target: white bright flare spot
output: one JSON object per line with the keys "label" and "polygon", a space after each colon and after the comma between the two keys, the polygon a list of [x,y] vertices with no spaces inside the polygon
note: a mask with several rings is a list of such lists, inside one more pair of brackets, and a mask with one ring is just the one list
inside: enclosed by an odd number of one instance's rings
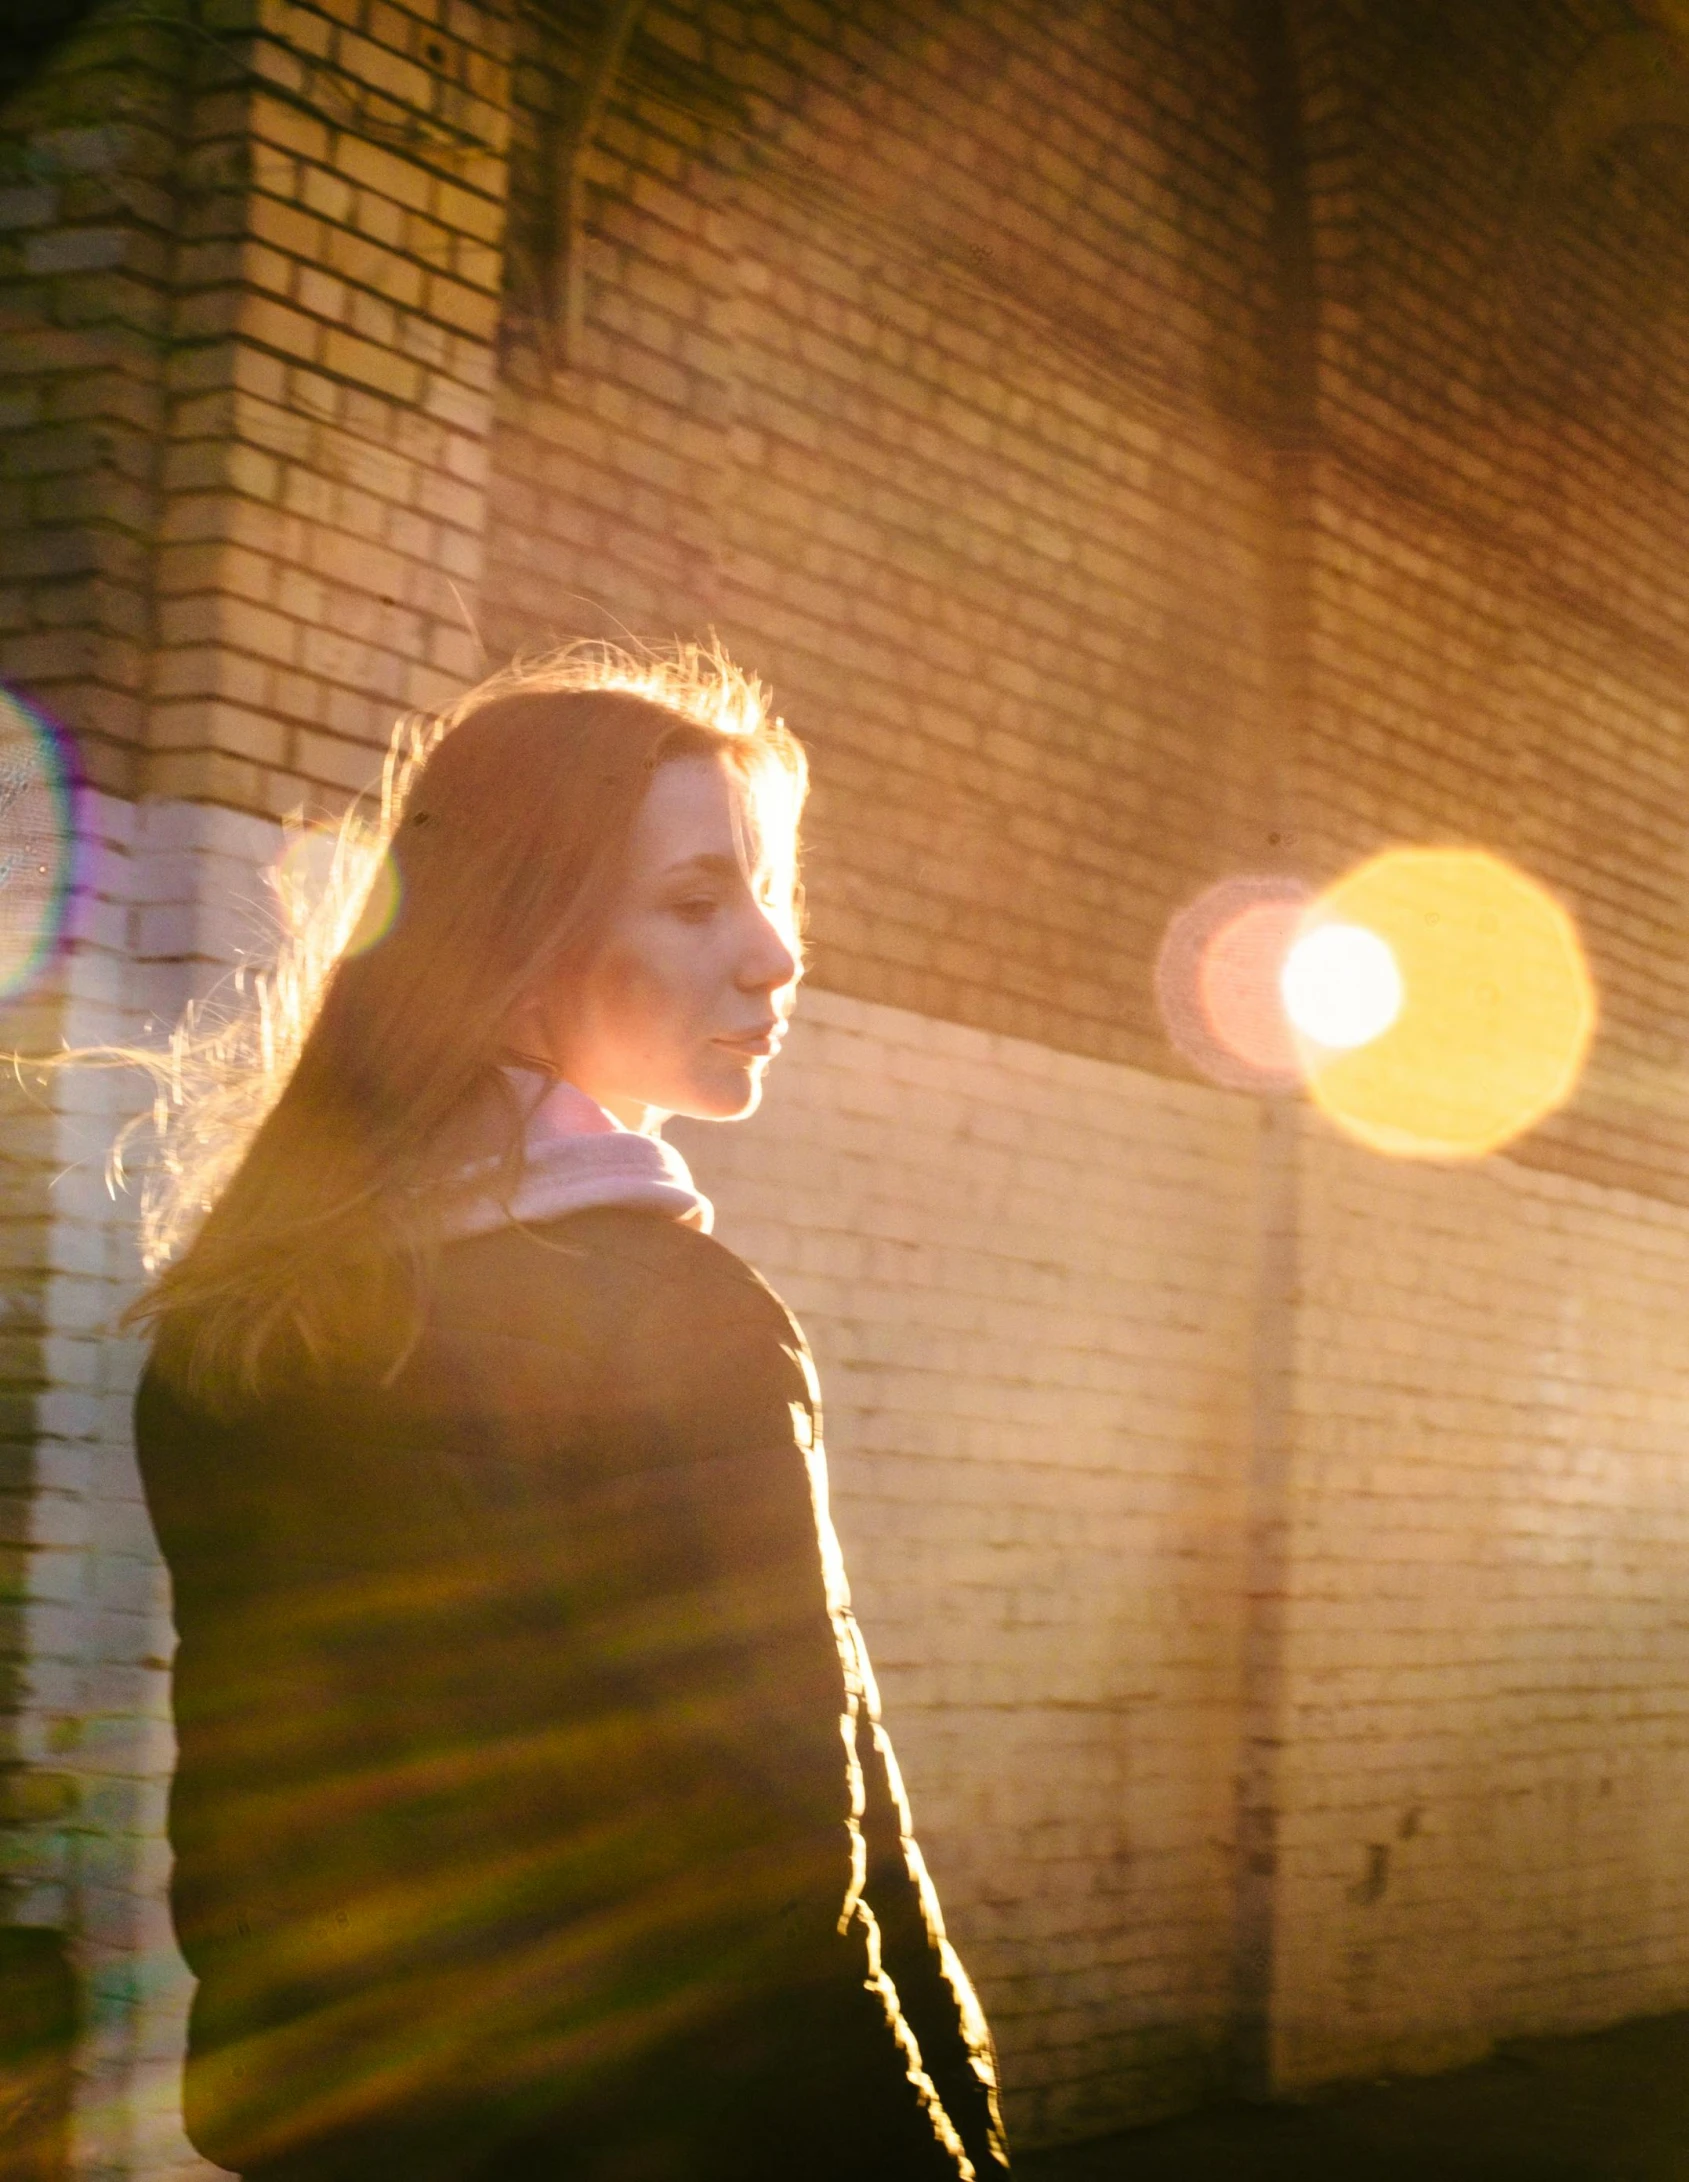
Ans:
{"label": "white bright flare spot", "polygon": [[1400,1014],[1404,998],[1403,982],[1392,948],[1376,933],[1356,924],[1321,924],[1303,935],[1290,949],[1281,971],[1280,986],[1287,1015],[1298,1030],[1311,1041],[1332,1050],[1351,1050],[1366,1045],[1388,1030]]}

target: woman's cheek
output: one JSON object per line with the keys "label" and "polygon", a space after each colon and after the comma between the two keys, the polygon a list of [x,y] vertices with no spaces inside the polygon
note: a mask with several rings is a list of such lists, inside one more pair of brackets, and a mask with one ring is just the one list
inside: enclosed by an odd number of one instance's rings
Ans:
{"label": "woman's cheek", "polygon": [[689,1049],[696,1038],[707,1029],[709,979],[700,960],[706,952],[688,928],[665,935],[621,963],[617,1005],[625,1039],[649,1053],[677,1055]]}
{"label": "woman's cheek", "polygon": [[623,947],[608,949],[600,958],[594,975],[590,1020],[600,1042],[619,1051],[645,1042],[642,1033],[648,1030],[655,1011],[647,987],[648,981],[635,953]]}

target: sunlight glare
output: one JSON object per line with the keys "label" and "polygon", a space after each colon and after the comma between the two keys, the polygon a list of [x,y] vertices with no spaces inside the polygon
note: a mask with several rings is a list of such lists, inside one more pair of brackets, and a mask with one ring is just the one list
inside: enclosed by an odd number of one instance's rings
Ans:
{"label": "sunlight glare", "polygon": [[1293,943],[1284,962],[1280,982],[1286,1011],[1294,1027],[1317,1045],[1337,1052],[1358,1049],[1385,1033],[1400,1015],[1404,997],[1402,976],[1389,943],[1367,927],[1345,923],[1317,923]]}

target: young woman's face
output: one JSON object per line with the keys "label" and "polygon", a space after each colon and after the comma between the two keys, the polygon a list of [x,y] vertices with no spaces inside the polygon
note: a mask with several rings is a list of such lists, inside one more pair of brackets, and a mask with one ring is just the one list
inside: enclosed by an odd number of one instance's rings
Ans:
{"label": "young woman's face", "polygon": [[759,1102],[763,1074],[781,1044],[799,973],[790,930],[790,904],[769,899],[771,874],[759,867],[742,784],[723,758],[689,756],[659,766],[630,836],[630,862],[596,956],[553,1007],[539,1010],[545,1054],[566,1078],[632,1128],[650,1128],[670,1114],[727,1120],[749,1114]]}

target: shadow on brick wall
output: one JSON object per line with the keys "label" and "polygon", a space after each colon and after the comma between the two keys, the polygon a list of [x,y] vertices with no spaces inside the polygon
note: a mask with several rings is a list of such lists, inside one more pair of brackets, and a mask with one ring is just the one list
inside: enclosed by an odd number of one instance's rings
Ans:
{"label": "shadow on brick wall", "polygon": [[78,2019],[76,1989],[64,1934],[49,1929],[0,1929],[0,2172],[8,2182],[63,2182],[67,2176],[73,2057]]}

